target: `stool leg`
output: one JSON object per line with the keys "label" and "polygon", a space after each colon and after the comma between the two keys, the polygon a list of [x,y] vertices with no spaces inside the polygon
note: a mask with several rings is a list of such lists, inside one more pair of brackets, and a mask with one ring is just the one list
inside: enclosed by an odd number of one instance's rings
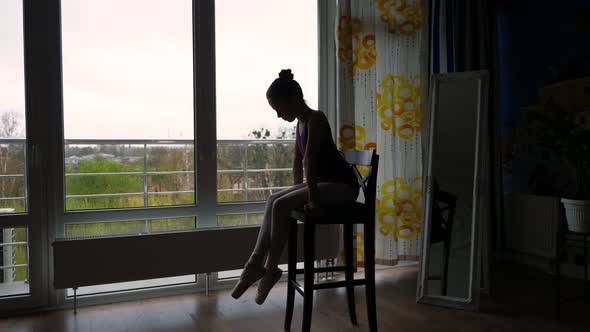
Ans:
{"label": "stool leg", "polygon": [[304,292],[303,317],[302,332],[308,332],[311,328],[311,324],[314,292],[313,288],[314,284],[314,271],[315,249],[315,226],[312,222],[308,221],[304,223]]}
{"label": "stool leg", "polygon": [[587,304],[588,302],[588,251],[586,243],[586,235],[583,236],[584,245],[583,243],[584,253],[584,303]]}
{"label": "stool leg", "polygon": [[447,280],[448,274],[449,259],[450,251],[450,245],[449,241],[444,240],[443,254],[442,261],[441,282],[441,293],[442,297],[447,295],[448,278]]}
{"label": "stool leg", "polygon": [[376,302],[375,285],[375,230],[374,225],[366,224],[365,227],[365,240],[364,244],[365,262],[365,274],[366,284],[365,288],[366,292],[367,310],[369,326],[369,330],[372,332],[377,332]]}
{"label": "stool leg", "polygon": [[296,280],[297,247],[297,221],[291,218],[289,228],[288,253],[288,282],[287,297],[286,312],[284,326],[284,330],[290,330],[293,313],[295,292],[295,289],[292,283],[292,281]]}
{"label": "stool leg", "polygon": [[345,280],[350,283],[346,286],[349,311],[350,318],[353,325],[357,325],[356,311],[355,306],[355,301],[354,286],[352,282],[354,279],[353,268],[354,270],[354,259],[353,240],[354,242],[353,233],[353,224],[344,224],[344,238],[345,260]]}
{"label": "stool leg", "polygon": [[560,319],[561,309],[561,276],[560,255],[558,255],[556,260],[555,261],[555,275],[554,279],[555,287],[555,313],[556,319]]}

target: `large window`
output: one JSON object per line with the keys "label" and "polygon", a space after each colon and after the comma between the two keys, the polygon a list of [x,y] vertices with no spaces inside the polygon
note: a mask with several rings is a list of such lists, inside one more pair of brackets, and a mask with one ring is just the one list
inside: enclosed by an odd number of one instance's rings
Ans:
{"label": "large window", "polygon": [[[192,205],[196,203],[195,168],[194,85],[207,84],[193,69],[193,30],[192,1],[187,0],[164,4],[160,1],[121,1],[62,0],[62,26],[63,58],[65,205],[66,211],[83,211]],[[312,108],[318,108],[318,56],[317,1],[260,0],[244,2],[217,0],[215,6],[215,62],[217,142],[200,142],[205,145],[215,144],[217,149],[217,203],[264,201],[270,194],[292,185],[291,160],[293,153],[294,124],[279,120],[265,98],[266,89],[282,69],[291,68],[303,88],[306,100]],[[217,226],[249,224],[260,218],[249,218],[253,211],[244,211],[242,222],[238,222],[234,211],[231,223],[224,211],[219,211]],[[129,222],[130,233],[137,228]],[[200,192],[206,196],[214,193]]]}
{"label": "large window", "polygon": [[[254,228],[218,229],[258,224],[262,221],[265,199],[271,194],[292,184],[291,172],[295,124],[279,120],[265,98],[266,89],[282,69],[292,69],[310,107],[318,109],[318,8],[326,7],[328,2],[313,0],[262,0],[242,1],[220,0],[46,0],[1,0],[0,11],[0,298],[0,310],[46,306],[57,297],[60,306],[71,292],[53,289],[50,246],[55,239],[81,239],[175,231],[201,235],[197,230],[252,236]],[[98,285],[78,289],[78,294],[92,294],[187,283],[182,289],[195,290],[205,280],[230,277],[232,273],[218,276],[213,272],[237,268],[236,261],[221,267],[199,266],[199,278],[194,274],[120,284]],[[207,249],[206,239],[198,243]]]}
{"label": "large window", "polygon": [[[142,234],[171,231],[194,230],[197,226],[197,216],[156,218],[143,216],[119,218],[115,212],[105,218],[95,217],[89,223],[88,216],[105,209],[118,211],[179,206],[194,206],[196,202],[195,172],[193,54],[193,0],[166,1],[156,0],[61,0],[63,72],[64,164],[64,209],[69,212],[62,234],[67,238],[97,237]],[[79,288],[79,294],[93,294],[182,283],[196,283],[196,275]]]}

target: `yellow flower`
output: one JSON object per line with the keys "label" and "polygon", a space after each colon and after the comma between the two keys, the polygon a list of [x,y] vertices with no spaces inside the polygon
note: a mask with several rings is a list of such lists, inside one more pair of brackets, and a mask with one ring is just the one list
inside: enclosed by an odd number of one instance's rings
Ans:
{"label": "yellow flower", "polygon": [[382,183],[380,192],[381,198],[377,200],[377,220],[379,224],[379,232],[384,236],[392,235],[396,241],[399,239],[409,239],[421,231],[422,215],[422,202],[421,177],[417,177],[407,180],[400,177]]}
{"label": "yellow flower", "polygon": [[381,90],[376,94],[377,104],[377,110],[381,128],[386,131],[391,130],[394,135],[404,139],[411,139],[421,130],[420,80],[420,76],[415,76],[410,79],[397,75],[386,74],[381,81]]}
{"label": "yellow flower", "polygon": [[387,24],[389,33],[398,33],[406,36],[410,36],[416,34],[422,26],[422,14],[419,0],[377,0],[377,7],[380,13],[380,18],[383,23]]}
{"label": "yellow flower", "polygon": [[357,231],[356,236],[357,244],[356,248],[357,254],[357,261],[360,262],[364,262],[364,232],[360,231]]}

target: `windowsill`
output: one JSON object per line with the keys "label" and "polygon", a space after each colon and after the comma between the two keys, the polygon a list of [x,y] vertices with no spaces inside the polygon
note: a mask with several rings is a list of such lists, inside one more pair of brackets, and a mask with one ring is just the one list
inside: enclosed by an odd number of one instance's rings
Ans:
{"label": "windowsill", "polygon": [[[115,293],[137,291],[160,288],[164,287],[179,286],[196,283],[197,279],[195,275],[187,275],[189,276],[184,276],[161,278],[156,279],[135,281],[91,286],[80,287],[75,294],[79,297],[82,296],[101,296]],[[68,288],[66,292],[66,297],[73,297],[74,293],[73,289]]]}

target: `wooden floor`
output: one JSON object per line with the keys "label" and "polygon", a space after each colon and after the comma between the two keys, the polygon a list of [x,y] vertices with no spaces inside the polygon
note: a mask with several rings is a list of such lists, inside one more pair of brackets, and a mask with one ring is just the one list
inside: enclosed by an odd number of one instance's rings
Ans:
{"label": "wooden floor", "polygon": [[[412,266],[380,270],[377,274],[377,305],[380,331],[554,331],[590,331],[590,307],[580,303],[564,306],[565,314],[561,320],[553,319],[552,290],[550,281],[522,271],[507,271],[497,277],[518,276],[518,281],[508,277],[500,280],[494,289],[494,297],[485,299],[482,304],[483,313],[472,313],[419,304],[415,303],[417,268]],[[280,283],[272,292],[264,305],[258,306],[254,301],[254,288],[250,289],[239,301],[231,298],[228,290],[214,292],[207,298],[203,293],[80,308],[76,317],[70,309],[0,319],[0,331],[102,331],[114,332],[119,331],[261,331],[266,332],[283,330],[286,290],[285,283]],[[345,292],[339,289],[318,291],[314,305],[312,331],[368,331],[364,302],[364,287],[357,287],[357,313],[359,317],[359,325],[355,327],[349,323]],[[297,294],[292,330],[300,331],[302,302]]]}

